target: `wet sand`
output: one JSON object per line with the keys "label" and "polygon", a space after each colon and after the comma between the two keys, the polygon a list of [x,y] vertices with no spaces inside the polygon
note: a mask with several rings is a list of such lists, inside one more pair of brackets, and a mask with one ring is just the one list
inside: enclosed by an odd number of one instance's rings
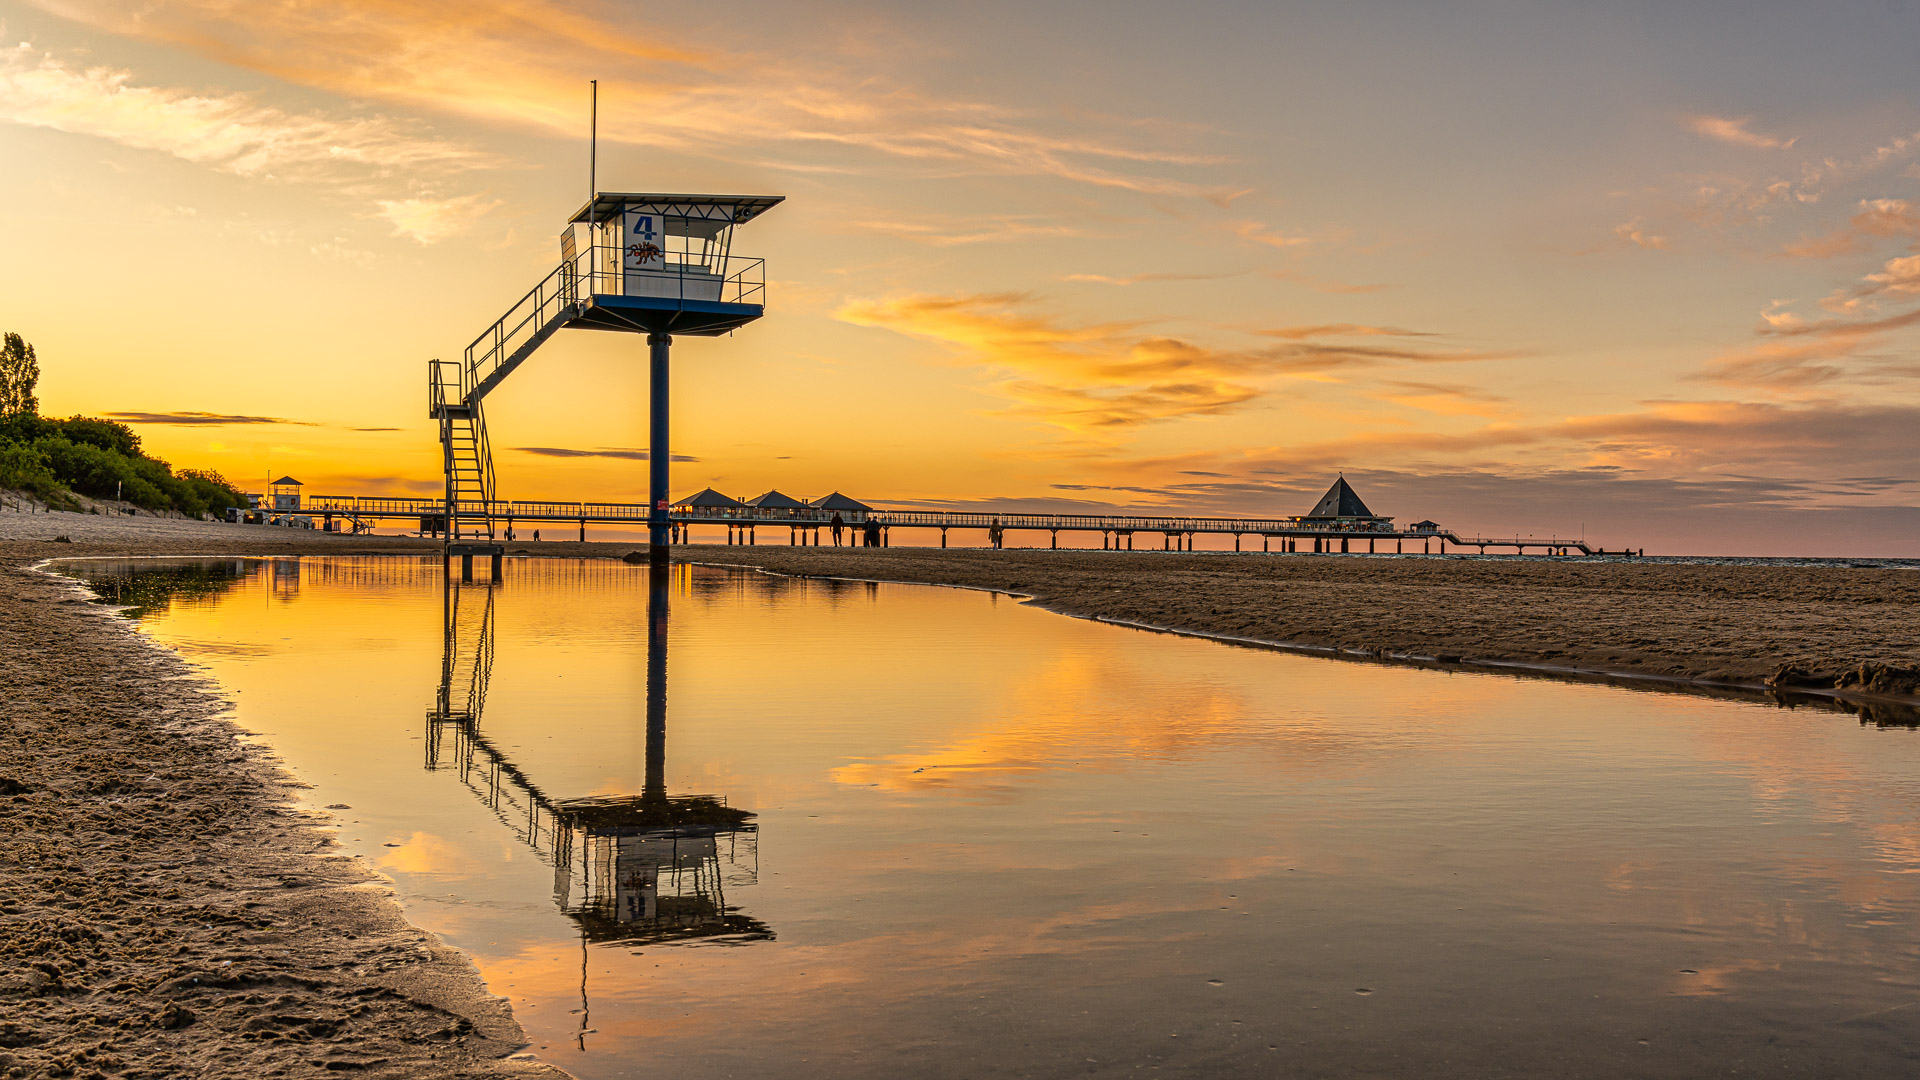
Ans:
{"label": "wet sand", "polygon": [[1920,686],[1920,571],[1896,569],[1707,565],[1556,560],[1489,560],[1200,553],[895,548],[851,549],[769,547],[697,548],[686,557],[777,572],[963,586],[1021,593],[1060,613],[1152,628],[1339,654],[1510,671],[1606,678],[1663,686],[1839,696],[1877,715],[1907,716]]}
{"label": "wet sand", "polygon": [[[434,542],[171,520],[0,512],[0,802],[10,826],[0,841],[0,1075],[316,1076],[346,1069],[377,1077],[564,1075],[512,1055],[524,1040],[503,1000],[490,996],[465,957],[409,924],[374,873],[333,848],[327,818],[292,809],[298,786],[267,753],[238,740],[217,687],[34,564],[50,558],[116,555],[404,554],[437,552]],[[949,585],[1022,593],[1063,614],[1359,656],[1657,677],[1674,686],[1842,690],[1866,716],[1909,717],[1920,670],[1920,575],[1904,570],[1065,551],[733,547],[702,545],[679,553],[688,560],[784,573]],[[610,557],[636,551],[633,543],[509,544],[513,554]]]}
{"label": "wet sand", "polygon": [[[382,1077],[564,1077],[559,1070],[513,1057],[525,1040],[505,1001],[488,993],[466,956],[407,923],[397,903],[361,860],[338,854],[325,814],[302,813],[291,805],[300,787],[265,751],[237,739],[218,688],[60,580],[28,569],[51,555],[139,551],[330,552],[419,550],[418,543],[353,541],[307,533],[182,522],[0,513],[0,845],[0,1076],[293,1077],[352,1074]],[[17,537],[48,531],[75,538],[71,545]]]}

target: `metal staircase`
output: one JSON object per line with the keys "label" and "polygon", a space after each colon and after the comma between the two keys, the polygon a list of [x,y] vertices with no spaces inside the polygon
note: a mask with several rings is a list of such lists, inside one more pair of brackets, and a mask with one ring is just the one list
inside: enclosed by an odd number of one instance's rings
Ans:
{"label": "metal staircase", "polygon": [[429,364],[429,416],[439,422],[445,482],[445,535],[448,543],[495,538],[495,495],[494,472],[484,419],[483,397],[561,328],[577,316],[585,305],[572,263],[562,263],[468,346],[461,361],[432,360]]}

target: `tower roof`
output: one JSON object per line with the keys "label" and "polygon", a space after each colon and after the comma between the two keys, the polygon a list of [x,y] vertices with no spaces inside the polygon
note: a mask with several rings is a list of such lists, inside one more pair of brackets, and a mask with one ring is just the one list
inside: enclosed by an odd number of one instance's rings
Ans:
{"label": "tower roof", "polygon": [[304,486],[301,482],[293,478],[289,475],[273,481],[269,486],[277,487],[280,486]]}
{"label": "tower roof", "polygon": [[601,192],[569,218],[572,223],[597,223],[615,219],[629,207],[645,206],[660,214],[691,219],[708,219],[735,224],[748,222],[784,200],[784,196],[755,196]]}
{"label": "tower roof", "polygon": [[1369,518],[1376,517],[1341,475],[1314,507],[1304,518]]}

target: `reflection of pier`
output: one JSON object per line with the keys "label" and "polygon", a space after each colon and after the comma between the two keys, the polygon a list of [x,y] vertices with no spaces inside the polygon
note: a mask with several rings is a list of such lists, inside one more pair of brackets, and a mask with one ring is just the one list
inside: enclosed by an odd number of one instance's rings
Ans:
{"label": "reflection of pier", "polygon": [[639,795],[559,798],[545,790],[481,732],[481,720],[494,652],[494,586],[445,583],[443,664],[435,709],[427,715],[426,766],[430,771],[450,770],[536,855],[555,868],[555,903],[580,926],[584,940],[628,943],[725,936],[744,941],[773,937],[769,927],[726,906],[725,888],[757,882],[757,828],[751,814],[712,796],[668,796],[665,784],[666,686],[666,617],[669,570],[655,566],[649,576],[646,776]]}

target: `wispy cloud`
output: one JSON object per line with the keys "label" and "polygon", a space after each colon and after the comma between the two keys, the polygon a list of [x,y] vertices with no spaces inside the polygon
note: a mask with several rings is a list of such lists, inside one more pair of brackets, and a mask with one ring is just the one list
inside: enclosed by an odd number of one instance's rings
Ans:
{"label": "wispy cloud", "polygon": [[[137,149],[158,152],[219,171],[250,178],[330,186],[361,199],[378,190],[402,190],[428,179],[440,180],[487,163],[487,157],[470,147],[426,134],[416,125],[378,116],[331,116],[319,113],[295,113],[261,103],[248,94],[197,91],[140,84],[129,70],[101,66],[79,67],[28,49],[0,51],[0,121],[100,138]],[[379,202],[382,214],[411,236],[440,239],[454,231],[447,220],[428,225],[429,208],[437,202],[473,206],[475,196],[446,200],[403,198]]]}
{"label": "wispy cloud", "polygon": [[1002,216],[989,218],[928,217],[916,220],[890,219],[871,219],[850,221],[848,227],[938,247],[960,246],[984,243],[1020,241],[1041,238],[1078,237],[1088,235],[1084,229],[1059,223],[1051,223],[1018,216]]}
{"label": "wispy cloud", "polygon": [[1234,224],[1234,232],[1242,239],[1252,243],[1286,250],[1306,247],[1316,242],[1314,237],[1281,232],[1264,223],[1255,221],[1242,221]]}
{"label": "wispy cloud", "polygon": [[[1920,484],[1910,476],[1912,432],[1920,422],[1920,406],[1901,404],[1849,405],[1830,402],[1791,404],[1709,400],[1647,402],[1637,409],[1534,424],[1489,423],[1470,432],[1442,433],[1399,429],[1357,430],[1333,440],[1293,442],[1283,446],[1153,457],[1112,456],[1088,463],[1087,470],[1105,482],[1056,485],[1068,490],[1126,492],[1166,506],[1207,507],[1244,514],[1278,494],[1275,510],[1285,512],[1287,501],[1317,497],[1333,470],[1344,469],[1378,510],[1398,514],[1388,498],[1374,498],[1382,480],[1404,500],[1446,490],[1452,478],[1480,477],[1471,501],[1483,508],[1500,503],[1537,514],[1545,503],[1580,504],[1572,491],[1548,500],[1541,483],[1573,482],[1577,489],[1599,480],[1616,491],[1646,490],[1648,516],[1718,507],[1826,507],[1910,497]],[[1364,462],[1400,462],[1400,471],[1368,469]],[[1499,460],[1524,447],[1526,466]]]}
{"label": "wispy cloud", "polygon": [[1033,311],[1031,298],[1016,293],[953,296],[910,296],[848,302],[835,315],[845,322],[884,329],[938,343],[981,365],[992,376],[994,389],[1014,403],[1011,410],[1078,433],[1123,430],[1156,421],[1223,412],[1252,400],[1261,392],[1246,380],[1269,367],[1257,353],[1213,349],[1175,338],[1143,334],[1133,323],[1070,324]]}
{"label": "wispy cloud", "polygon": [[[650,460],[650,453],[647,449],[624,448],[596,448],[590,449],[530,446],[526,447],[512,447],[514,451],[538,456],[560,458],[591,458],[642,461]],[[673,462],[697,462],[702,460],[695,456],[676,452],[670,456]]]}
{"label": "wispy cloud", "polygon": [[1571,419],[1554,426],[1553,435],[1578,440],[1591,462],[1654,469],[1674,474],[1701,473],[1765,475],[1825,485],[1834,477],[1871,472],[1901,474],[1911,459],[1912,433],[1920,419],[1920,408],[1903,404],[1846,404],[1826,401],[1797,404],[1734,401],[1652,402],[1639,411]]}
{"label": "wispy cloud", "polygon": [[1615,236],[1644,249],[1655,250],[1666,250],[1671,244],[1667,237],[1654,234],[1648,231],[1643,223],[1637,220],[1617,225],[1614,230]]}
{"label": "wispy cloud", "polygon": [[1264,271],[1265,276],[1278,280],[1300,284],[1315,291],[1330,294],[1366,294],[1382,291],[1390,286],[1382,283],[1361,284],[1332,281],[1296,271],[1275,269]]}
{"label": "wispy cloud", "polygon": [[[1777,302],[1763,311],[1759,342],[1726,351],[1706,364],[1695,378],[1749,389],[1792,394],[1843,384],[1874,384],[1920,376],[1920,364],[1902,353],[1885,351],[1886,334],[1920,324],[1920,309],[1878,318],[1824,318],[1810,321],[1780,308]],[[1920,279],[1909,283],[1897,273],[1883,275],[1910,291],[1920,291]]]}
{"label": "wispy cloud", "polygon": [[1870,238],[1920,237],[1920,208],[1908,200],[1893,198],[1860,200],[1857,211],[1844,227],[1821,236],[1807,237],[1783,247],[1786,254],[1798,257],[1823,259],[1861,251]]}
{"label": "wispy cloud", "polygon": [[131,71],[102,67],[75,69],[54,58],[20,49],[0,52],[0,120],[99,137],[245,176],[273,175],[306,179],[435,167],[471,167],[481,163],[481,156],[465,146],[421,134],[414,127],[381,117],[334,118],[316,114],[296,114],[260,104],[245,94],[212,94],[135,84]]}
{"label": "wispy cloud", "polygon": [[[1676,177],[1657,198],[1660,205],[1650,206],[1614,232],[1621,238],[1647,247],[1669,242],[1678,230],[1691,228],[1707,234],[1768,226],[1814,213],[1837,191],[1877,175],[1920,150],[1920,132],[1891,137],[1867,150],[1851,155],[1830,155],[1804,159],[1785,169],[1769,166],[1767,172],[1749,176],[1684,174]],[[1854,224],[1835,232],[1803,234],[1801,240],[1781,245],[1786,254],[1819,259],[1858,250],[1861,237],[1894,223],[1876,219],[1876,214],[1898,214],[1897,210],[1883,210],[1877,205],[1888,200],[1870,198],[1862,202]]]}
{"label": "wispy cloud", "polygon": [[379,216],[393,225],[395,234],[405,236],[425,244],[432,244],[453,236],[471,226],[477,218],[500,205],[500,201],[477,195],[467,195],[448,198],[413,198],[379,201]]}
{"label": "wispy cloud", "polygon": [[1260,330],[1255,333],[1289,342],[1261,354],[1274,369],[1293,374],[1324,374],[1344,369],[1369,368],[1385,365],[1451,363],[1510,358],[1520,353],[1448,348],[1361,344],[1339,339],[1424,338],[1439,336],[1431,332],[1383,326],[1344,323],[1280,327]]}
{"label": "wispy cloud", "polygon": [[1378,387],[1371,396],[1391,403],[1441,416],[1469,416],[1487,419],[1513,419],[1521,414],[1506,397],[1465,385],[1399,380],[1390,380]]}
{"label": "wispy cloud", "polygon": [[1231,200],[1239,188],[1193,180],[1195,171],[1222,163],[1218,155],[1178,147],[1181,138],[1145,138],[1138,122],[1079,117],[1073,123],[986,101],[941,97],[840,66],[820,51],[791,50],[778,55],[734,54],[673,31],[674,20],[648,19],[648,33],[635,33],[581,6],[548,0],[477,0],[459,5],[394,5],[375,0],[326,0],[294,5],[265,5],[232,0],[180,0],[143,9],[137,19],[112,0],[40,0],[44,6],[102,29],[157,40],[297,83],[362,98],[397,102],[575,136],[583,120],[584,72],[600,72],[603,104],[621,102],[622,109],[603,109],[601,138],[663,149],[693,150],[779,168],[809,171],[847,167],[848,149],[948,173],[956,170],[1053,177],[1078,184],[1158,195]]}
{"label": "wispy cloud", "polygon": [[1749,126],[1753,122],[1753,117],[1729,118],[1706,115],[1699,115],[1686,118],[1686,126],[1694,133],[1713,140],[1729,144],[1764,149],[1788,149],[1798,140],[1794,138],[1781,138],[1752,131]]}
{"label": "wispy cloud", "polygon": [[105,418],[121,423],[132,424],[172,426],[288,425],[303,426],[317,426],[312,423],[265,416],[226,414],[196,411],[154,412],[120,411],[104,413]]}
{"label": "wispy cloud", "polygon": [[835,314],[844,322],[882,328],[944,345],[988,370],[996,391],[1015,402],[1012,410],[1079,433],[1121,430],[1156,421],[1228,411],[1268,392],[1268,386],[1286,375],[1335,382],[1334,371],[1496,359],[1515,354],[1421,345],[1368,344],[1367,340],[1427,338],[1430,332],[1345,323],[1282,327],[1255,333],[1281,341],[1254,349],[1219,348],[1144,332],[1139,324],[1124,322],[1074,324],[1036,312],[1032,298],[1019,294],[977,294],[956,296],[919,295],[849,302]]}
{"label": "wispy cloud", "polygon": [[1061,280],[1072,282],[1095,283],[1126,287],[1147,283],[1178,282],[1214,280],[1237,276],[1237,273],[1210,273],[1143,272],[1130,275],[1114,276],[1095,274],[1065,274]]}
{"label": "wispy cloud", "polygon": [[1433,332],[1411,330],[1393,327],[1345,323],[1331,324],[1317,324],[1271,328],[1258,331],[1261,335],[1289,340],[1303,340],[1313,338],[1335,336],[1352,336],[1427,337],[1436,336]]}

